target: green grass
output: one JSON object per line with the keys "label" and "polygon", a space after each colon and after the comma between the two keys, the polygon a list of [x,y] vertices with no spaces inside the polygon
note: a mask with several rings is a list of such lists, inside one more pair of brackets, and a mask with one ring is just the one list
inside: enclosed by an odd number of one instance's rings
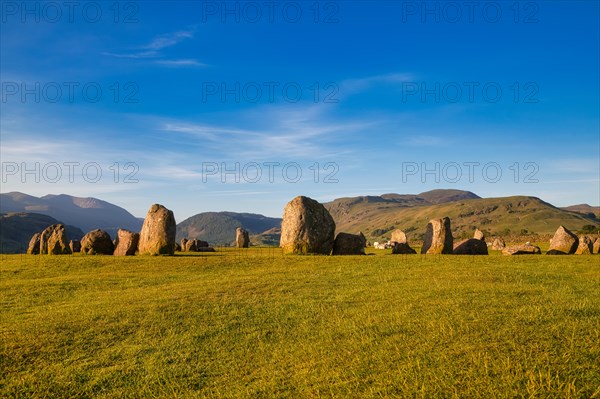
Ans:
{"label": "green grass", "polygon": [[386,255],[355,257],[281,257],[278,250],[262,249],[171,257],[43,256],[1,255],[0,280],[0,398],[140,398],[267,397],[280,398],[321,397],[358,398],[381,397],[466,398],[600,398],[600,256],[485,256],[396,256]]}

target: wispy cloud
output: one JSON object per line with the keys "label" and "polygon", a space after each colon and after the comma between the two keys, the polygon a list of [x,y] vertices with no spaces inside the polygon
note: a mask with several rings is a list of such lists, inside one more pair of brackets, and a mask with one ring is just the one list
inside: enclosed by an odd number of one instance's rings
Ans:
{"label": "wispy cloud", "polygon": [[141,59],[156,58],[161,56],[157,51],[140,51],[142,52],[123,53],[119,53],[105,52],[101,53],[106,56],[109,56],[117,58],[130,59]]}
{"label": "wispy cloud", "polygon": [[164,50],[175,46],[184,40],[193,39],[196,32],[192,29],[167,33],[155,37],[147,43],[133,49],[133,51],[125,52],[102,52],[103,55],[121,59],[152,60],[153,64],[168,67],[205,67],[207,65],[195,59],[187,58],[171,58],[166,54]]}
{"label": "wispy cloud", "polygon": [[365,91],[375,86],[382,85],[399,85],[404,82],[414,81],[415,77],[413,74],[407,73],[391,73],[389,74],[385,74],[345,80],[340,83],[340,94],[343,96],[347,96]]}
{"label": "wispy cloud", "polygon": [[179,31],[165,34],[155,37],[151,42],[146,45],[141,47],[150,50],[160,50],[169,47],[173,46],[184,40],[188,39],[192,39],[194,36],[194,30],[188,30],[186,31]]}
{"label": "wispy cloud", "polygon": [[[251,116],[247,115],[243,118],[229,118],[233,120],[243,120],[246,127],[242,128],[234,125],[200,124],[190,121],[176,121],[164,122],[159,126],[159,130],[175,134],[182,134],[200,139],[202,147],[217,151],[241,158],[290,157],[299,158],[318,158],[346,154],[350,151],[342,142],[350,140],[353,134],[373,126],[373,122],[367,122],[359,120],[341,121],[328,118],[321,107],[315,106],[297,108],[279,107],[254,109]],[[246,122],[247,118],[255,121]]]}
{"label": "wispy cloud", "polygon": [[199,61],[194,59],[173,59],[171,60],[159,60],[155,61],[156,64],[169,67],[205,67],[208,65]]}

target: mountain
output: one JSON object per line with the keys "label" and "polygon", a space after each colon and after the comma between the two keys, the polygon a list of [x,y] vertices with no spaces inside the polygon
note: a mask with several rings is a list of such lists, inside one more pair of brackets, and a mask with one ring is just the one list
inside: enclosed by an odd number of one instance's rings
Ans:
{"label": "mountain", "polygon": [[600,206],[591,206],[587,204],[578,204],[580,205],[575,205],[559,208],[561,209],[585,215],[588,217],[596,219],[600,219]]}
{"label": "mountain", "polygon": [[412,237],[419,238],[424,234],[427,223],[431,218],[451,217],[454,236],[471,236],[475,228],[479,228],[491,235],[526,234],[553,234],[557,227],[562,224],[576,231],[587,225],[600,225],[598,221],[586,216],[554,207],[538,198],[521,196],[494,198],[481,198],[472,193],[455,190],[436,190],[416,195],[385,194],[381,196],[345,198],[337,199],[324,205],[330,212],[336,222],[337,231],[354,232],[362,231],[370,241],[388,239],[392,230],[399,228],[408,233]]}
{"label": "mountain", "polygon": [[257,214],[245,213],[223,212],[204,212],[191,217],[183,221],[177,225],[177,240],[184,238],[194,238],[203,240],[208,242],[212,245],[230,245],[235,239],[235,232],[237,227],[242,227],[249,231],[250,235],[256,235],[281,226],[282,218],[272,218]]}
{"label": "mountain", "polygon": [[280,242],[281,232],[281,227],[275,227],[259,234],[251,235],[250,238],[251,244],[255,246],[279,246]]}
{"label": "mountain", "polygon": [[[47,227],[51,225],[61,223],[61,222],[47,215],[32,213],[10,213],[6,214],[0,214],[0,253],[26,253],[30,240],[34,234],[42,231]],[[66,236],[69,240],[82,238],[84,234],[79,228],[69,225],[65,225]]]}
{"label": "mountain", "polygon": [[123,228],[137,232],[141,230],[142,222],[124,209],[111,203],[94,198],[85,198],[75,197],[63,194],[59,195],[48,195],[41,197],[37,197],[17,192],[0,194],[0,213],[19,212],[36,213],[50,216],[67,224],[75,226],[86,232],[96,229],[102,229],[106,231],[114,238],[118,229]]}

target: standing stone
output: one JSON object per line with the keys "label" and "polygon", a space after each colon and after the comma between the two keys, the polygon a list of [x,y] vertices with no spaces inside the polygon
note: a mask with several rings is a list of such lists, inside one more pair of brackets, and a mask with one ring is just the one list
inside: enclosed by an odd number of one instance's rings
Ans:
{"label": "standing stone", "polygon": [[138,247],[139,237],[139,233],[132,232],[128,230],[123,229],[119,229],[117,233],[115,249],[114,250],[114,256],[133,256],[136,252]]}
{"label": "standing stone", "polygon": [[550,246],[547,254],[572,254],[576,251],[578,244],[578,240],[577,236],[563,226],[561,225],[557,230],[554,235],[550,242]]}
{"label": "standing stone", "polygon": [[476,229],[473,238],[478,240],[485,241],[485,235],[482,230]]}
{"label": "standing stone", "polygon": [[534,245],[528,244],[510,247],[505,248],[502,252],[503,255],[524,255],[541,254],[541,251],[539,247]]}
{"label": "standing stone", "polygon": [[184,250],[185,252],[186,245],[189,240],[186,238],[182,238],[184,239],[181,239],[180,244],[183,252]]}
{"label": "standing stone", "polygon": [[447,216],[446,218],[440,219],[430,220],[427,226],[424,242],[421,252],[423,254],[453,254],[453,239],[451,231],[450,220]]}
{"label": "standing stone", "polygon": [[247,230],[239,226],[236,230],[236,247],[239,248],[248,248],[250,242],[249,235]]}
{"label": "standing stone", "polygon": [[35,233],[32,237],[29,243],[27,254],[31,254],[35,255],[40,254],[40,243],[41,233]]}
{"label": "standing stone", "polygon": [[364,249],[366,241],[363,236],[340,232],[337,235],[334,241],[332,255],[365,255]]}
{"label": "standing stone", "polygon": [[114,244],[111,238],[108,233],[100,229],[96,229],[87,233],[81,240],[81,253],[89,255],[112,255],[114,251]]}
{"label": "standing stone", "polygon": [[182,252],[182,248],[179,243],[175,243],[175,251],[178,252]]}
{"label": "standing stone", "polygon": [[163,206],[158,204],[153,204],[150,208],[144,221],[139,240],[138,251],[140,255],[173,255],[175,247],[176,224],[173,212]]}
{"label": "standing stone", "polygon": [[79,253],[81,250],[81,244],[79,240],[72,240],[69,242],[69,246],[73,254],[74,253]]}
{"label": "standing stone", "polygon": [[600,254],[600,238],[596,238],[594,243],[593,245],[593,249],[592,253],[595,254]]}
{"label": "standing stone", "polygon": [[185,243],[184,252],[197,252],[197,240],[193,239],[188,239],[190,240],[186,240]]}
{"label": "standing stone", "polygon": [[393,248],[392,250],[392,254],[415,254],[417,253],[414,249],[410,247],[408,243],[396,243]]}
{"label": "standing stone", "polygon": [[497,250],[503,250],[506,246],[505,242],[502,238],[498,237],[496,238],[495,238],[492,244],[492,249]]}
{"label": "standing stone", "polygon": [[285,208],[282,222],[280,244],[283,249],[284,254],[320,254],[329,255],[333,248],[335,229],[335,223],[330,214],[324,206],[318,202],[310,198],[303,196],[298,196],[288,203]]}
{"label": "standing stone", "polygon": [[390,241],[393,243],[406,244],[407,242],[407,237],[405,233],[401,230],[397,229],[392,232]]}
{"label": "standing stone", "polygon": [[67,239],[64,225],[60,224],[56,224],[48,227],[41,233],[40,240],[40,254],[49,254],[54,255],[71,254],[71,251],[69,247],[69,243]]}
{"label": "standing stone", "polygon": [[594,244],[591,238],[587,236],[580,236],[578,242],[578,246],[575,252],[575,254],[582,255],[588,255],[593,254],[593,246]]}
{"label": "standing stone", "polygon": [[199,250],[201,248],[208,248],[209,246],[208,242],[201,240],[196,239],[196,249]]}
{"label": "standing stone", "polygon": [[467,239],[460,242],[455,245],[453,253],[457,255],[488,255],[488,249],[486,244],[483,240],[475,238],[470,238],[472,239]]}

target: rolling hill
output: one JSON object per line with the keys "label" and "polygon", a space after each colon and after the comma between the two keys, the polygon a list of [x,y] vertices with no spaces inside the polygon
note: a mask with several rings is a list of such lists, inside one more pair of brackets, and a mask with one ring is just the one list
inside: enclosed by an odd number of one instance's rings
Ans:
{"label": "rolling hill", "polygon": [[562,224],[575,231],[580,229],[585,225],[600,225],[597,220],[580,214],[555,207],[535,197],[519,196],[495,198],[481,198],[469,192],[458,193],[454,190],[445,194],[437,189],[433,196],[424,193],[412,196],[388,194],[377,197],[361,197],[337,199],[331,202],[324,204],[336,221],[337,231],[354,232],[362,231],[369,240],[381,240],[388,239],[392,230],[399,228],[408,233],[410,237],[419,238],[424,234],[428,220],[447,216],[451,218],[453,233],[456,237],[471,236],[475,227],[486,231],[488,235],[528,234],[553,234],[557,227]]}
{"label": "rolling hill", "polygon": [[48,195],[41,197],[37,197],[18,192],[0,194],[0,213],[18,212],[35,213],[47,215],[61,221],[66,224],[76,226],[85,232],[97,229],[102,229],[106,231],[114,238],[118,229],[123,228],[138,232],[141,228],[142,222],[124,209],[111,203],[94,198],[85,198],[75,197],[63,194],[59,195]]}
{"label": "rolling hill", "polygon": [[[61,222],[49,216],[35,213],[10,213],[6,214],[0,214],[0,253],[26,253],[30,239],[34,234],[42,231],[47,227]],[[66,234],[68,239],[81,239],[84,234],[79,228],[69,225],[65,225]]]}
{"label": "rolling hill", "polygon": [[237,227],[242,227],[249,231],[250,235],[256,235],[281,226],[281,218],[272,218],[257,214],[245,213],[223,212],[206,212],[198,214],[187,219],[177,225],[177,240],[184,238],[194,238],[206,241],[213,245],[228,245],[235,240],[235,232]]}
{"label": "rolling hill", "polygon": [[600,206],[591,206],[587,204],[578,204],[580,205],[575,205],[559,208],[561,209],[585,215],[588,217],[595,219],[600,219]]}

